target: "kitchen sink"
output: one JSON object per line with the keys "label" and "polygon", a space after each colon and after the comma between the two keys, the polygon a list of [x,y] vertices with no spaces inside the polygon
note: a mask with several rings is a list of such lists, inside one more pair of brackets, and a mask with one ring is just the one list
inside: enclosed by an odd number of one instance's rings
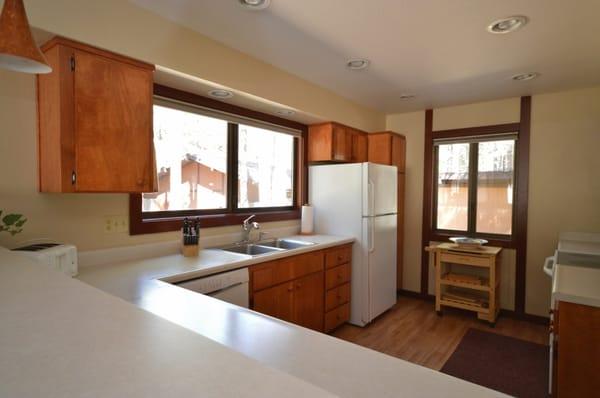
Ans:
{"label": "kitchen sink", "polygon": [[316,243],[289,239],[272,239],[251,243],[241,243],[219,248],[219,249],[230,252],[254,256],[258,256],[276,252],[279,252],[313,245]]}
{"label": "kitchen sink", "polygon": [[240,244],[219,248],[223,250],[236,253],[249,255],[254,256],[262,255],[274,252],[284,251],[286,249],[270,246],[266,246],[255,244],[247,243],[249,244]]}
{"label": "kitchen sink", "polygon": [[287,239],[274,239],[267,241],[262,241],[258,243],[262,246],[266,246],[275,248],[286,249],[286,250],[300,248],[316,244],[311,242]]}

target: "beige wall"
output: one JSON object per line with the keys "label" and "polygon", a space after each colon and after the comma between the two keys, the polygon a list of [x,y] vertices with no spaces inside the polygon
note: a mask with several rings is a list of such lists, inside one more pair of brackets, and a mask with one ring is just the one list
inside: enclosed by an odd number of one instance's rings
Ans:
{"label": "beige wall", "polygon": [[[331,92],[254,58],[220,44],[191,30],[184,28],[137,7],[130,2],[117,0],[94,2],[71,0],[28,0],[27,7],[30,23],[37,28],[137,58],[300,110],[320,118],[337,121],[370,131],[381,130],[385,124],[384,114],[354,103]],[[75,243],[83,250],[175,239],[178,233],[157,234],[131,237],[126,233],[104,233],[105,216],[127,217],[128,211],[128,195],[116,194],[38,194],[37,181],[35,80],[33,76],[0,70],[0,210],[25,213],[29,220],[23,233],[15,237],[0,234],[0,245],[12,247],[27,239],[44,238]],[[205,236],[237,231],[238,227],[203,229]],[[296,220],[267,225],[273,227],[299,225]]]}
{"label": "beige wall", "polygon": [[192,30],[185,28],[136,6],[133,2],[120,0],[89,1],[73,0],[27,0],[27,7],[30,23],[35,27],[142,60],[187,74],[303,111],[319,118],[338,121],[368,131],[381,130],[385,124],[385,114],[357,104],[316,85],[250,56],[225,46]]}
{"label": "beige wall", "polygon": [[[527,271],[526,292],[526,313],[546,316],[549,304],[550,280],[541,270],[544,258],[553,253],[559,232],[572,230],[600,232],[600,158],[597,154],[600,143],[600,87],[588,89],[533,96],[532,105]],[[406,238],[404,260],[404,289],[420,291],[420,278],[422,214],[424,128],[425,112],[387,115],[387,129],[407,135],[407,170],[411,170],[415,178],[407,187],[405,210],[407,214],[405,229]],[[519,97],[504,100],[435,109],[433,120],[434,130],[448,129],[493,124],[519,122]],[[507,251],[503,259],[502,287],[502,308],[514,308],[515,251]],[[430,267],[430,277],[433,271]]]}
{"label": "beige wall", "polygon": [[[37,192],[37,150],[36,127],[35,77],[29,75],[0,70],[0,208],[6,211],[24,213],[28,219],[23,233],[13,237],[5,233],[0,234],[0,245],[12,247],[26,240],[44,238],[76,244],[82,250],[146,243],[177,239],[177,232],[136,236],[130,236],[126,233],[104,233],[105,216],[128,216],[128,194],[41,194]],[[235,232],[240,230],[239,226],[203,229],[202,234],[206,236]],[[264,225],[269,228],[299,225],[296,220]]]}
{"label": "beige wall", "polygon": [[557,243],[558,234],[563,231],[600,232],[600,86],[595,88],[534,96],[532,103],[529,207],[527,269],[526,311],[538,314],[547,314],[550,288],[550,280],[540,269],[545,257],[552,255]]}

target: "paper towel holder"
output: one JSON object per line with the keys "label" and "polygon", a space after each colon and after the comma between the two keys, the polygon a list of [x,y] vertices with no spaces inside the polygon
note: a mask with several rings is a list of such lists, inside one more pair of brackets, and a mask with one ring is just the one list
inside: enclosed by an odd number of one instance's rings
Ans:
{"label": "paper towel holder", "polygon": [[300,235],[311,236],[309,235],[314,235],[314,209],[308,202],[301,207],[301,226]]}

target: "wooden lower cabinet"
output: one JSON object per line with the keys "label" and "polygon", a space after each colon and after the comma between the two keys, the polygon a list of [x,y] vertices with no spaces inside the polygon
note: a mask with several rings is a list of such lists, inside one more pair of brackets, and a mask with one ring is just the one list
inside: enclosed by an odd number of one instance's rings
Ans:
{"label": "wooden lower cabinet", "polygon": [[345,245],[324,250],[313,252],[255,265],[250,267],[251,308],[256,311],[318,331],[330,331],[349,320],[351,251],[353,245]]}
{"label": "wooden lower cabinet", "polygon": [[554,333],[553,384],[553,396],[561,398],[598,396],[600,389],[600,308],[567,302],[559,301],[555,308],[559,308],[554,313],[554,320],[551,326]]}
{"label": "wooden lower cabinet", "polygon": [[324,274],[320,272],[306,276],[295,281],[294,284],[293,322],[301,326],[320,331],[323,329],[323,319],[324,305],[323,296],[324,290],[323,286]]}
{"label": "wooden lower cabinet", "polygon": [[253,309],[264,314],[272,316],[286,321],[293,322],[294,320],[293,308],[294,304],[294,282],[288,282],[254,293],[254,300]]}

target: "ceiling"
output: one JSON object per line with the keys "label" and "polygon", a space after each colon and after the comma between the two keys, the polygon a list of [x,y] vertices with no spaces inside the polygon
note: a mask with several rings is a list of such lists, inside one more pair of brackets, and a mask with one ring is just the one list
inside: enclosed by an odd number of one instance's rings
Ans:
{"label": "ceiling", "polygon": [[[272,0],[269,8],[262,11],[249,11],[239,6],[238,0],[131,0],[137,5],[197,31],[226,45],[253,56],[363,105],[390,113],[475,102],[600,84],[600,0],[505,0],[501,1],[483,0]],[[493,35],[486,31],[487,25],[497,19],[512,15],[527,15],[531,21],[523,29],[509,34]],[[345,68],[346,60],[356,57],[368,58],[372,63],[367,70],[353,71]],[[537,71],[542,76],[529,82],[516,82],[509,79],[513,74]],[[402,100],[401,94],[415,94],[416,99]]]}

